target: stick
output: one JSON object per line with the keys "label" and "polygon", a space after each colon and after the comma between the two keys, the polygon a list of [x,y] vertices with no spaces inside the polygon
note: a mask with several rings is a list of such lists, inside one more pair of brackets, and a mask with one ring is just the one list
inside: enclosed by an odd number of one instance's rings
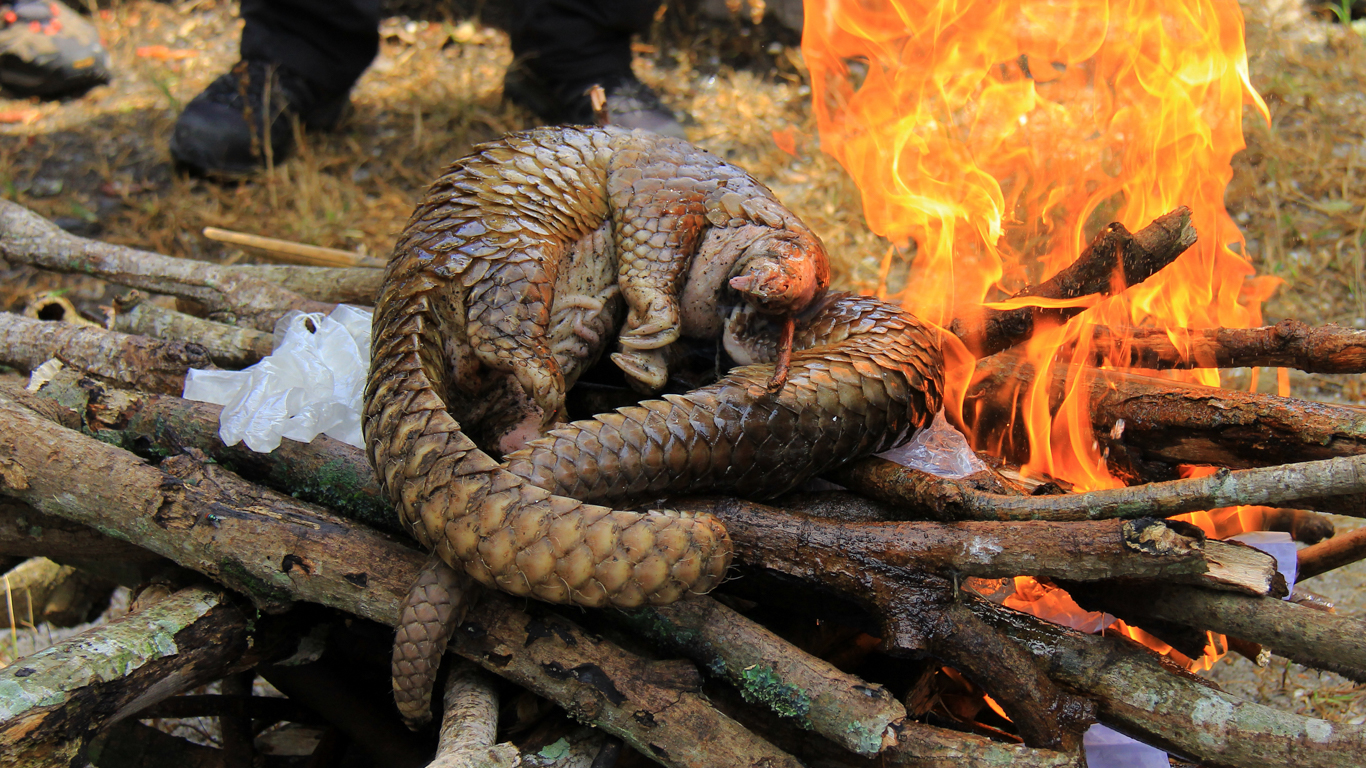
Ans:
{"label": "stick", "polygon": [[[0,606],[0,625],[7,626],[22,622],[32,624],[47,623],[59,627],[72,627],[93,620],[107,607],[115,584],[43,557],[35,557],[6,572],[4,588],[9,594],[4,604]],[[14,609],[12,616],[8,607],[12,604]]]}
{"label": "stick", "polygon": [[429,768],[510,768],[519,764],[520,756],[516,747],[507,743],[495,744],[498,718],[498,696],[489,675],[472,664],[463,661],[450,668],[443,700],[444,710],[436,758],[430,764]]}
{"label": "stick", "polygon": [[[877,500],[906,508],[902,514],[944,521],[977,520],[1016,521],[1022,520],[1067,521],[1160,517],[1236,505],[1269,505],[1321,503],[1328,497],[1366,496],[1366,455],[1235,471],[1221,470],[1209,476],[1073,494],[1042,496],[1020,496],[980,492],[952,479],[941,478],[876,457],[859,460],[829,475],[832,480]],[[1366,509],[1366,504],[1344,503],[1336,505],[1341,510]]]}
{"label": "stick", "polygon": [[135,388],[158,392],[183,392],[185,372],[192,367],[204,368],[210,365],[209,355],[202,346],[174,341],[163,341],[90,327],[85,327],[64,323],[33,320],[10,313],[0,313],[0,364],[31,371],[53,358],[94,376]]}
{"label": "stick", "polygon": [[[1183,206],[1163,215],[1136,233],[1131,234],[1119,223],[1111,223],[1097,235],[1076,261],[1043,283],[1020,292],[1014,298],[1026,298],[1068,300],[1090,295],[1110,295],[1113,291],[1113,279],[1117,271],[1122,271],[1124,286],[1131,286],[1142,282],[1178,257],[1196,241],[1198,235],[1190,222],[1190,211]],[[1039,321],[1046,319],[1059,323],[1083,311],[1086,307],[1022,307],[1011,310],[984,309],[979,317],[955,319],[949,328],[976,358],[987,357],[1029,339]]]}
{"label": "stick", "polygon": [[159,558],[139,547],[104,535],[86,526],[73,523],[59,517],[44,514],[21,502],[0,498],[0,556],[16,556],[24,558],[44,557],[63,562],[71,560],[128,560],[151,561]]}
{"label": "stick", "polygon": [[[1273,326],[1254,328],[1174,329],[1133,328],[1115,329],[1100,326],[1093,328],[1090,363],[1097,365],[1104,363],[1124,367],[1150,369],[1285,367],[1313,373],[1366,373],[1366,332],[1333,325],[1312,327],[1300,321],[1286,319]],[[1172,342],[1173,335],[1180,340],[1180,347]],[[1064,351],[1063,359],[1073,359]]]}
{"label": "stick", "polygon": [[843,672],[827,662],[800,651],[765,628],[711,598],[696,597],[668,605],[619,614],[623,623],[667,649],[679,651],[708,669],[717,670],[739,689],[747,701],[757,702],[857,754],[872,756],[895,742],[898,729],[904,724],[905,708],[885,689]]}
{"label": "stick", "polygon": [[247,277],[277,284],[310,300],[328,303],[345,303],[366,306],[374,306],[383,281],[384,270],[380,268],[359,267],[351,268],[338,268],[283,265],[235,265],[232,269]]}
{"label": "stick", "polygon": [[1067,584],[1063,586],[1085,607],[1108,612],[1127,620],[1132,617],[1149,617],[1228,635],[1259,644],[1277,654],[1307,666],[1334,671],[1358,682],[1366,682],[1366,623],[1357,618],[1315,611],[1283,600],[1224,593],[1168,585],[1110,589],[1102,585]]}
{"label": "stick", "polygon": [[236,369],[252,365],[273,351],[273,335],[251,329],[215,322],[184,313],[159,307],[147,301],[141,292],[133,291],[113,301],[115,313],[111,322],[111,330],[170,341],[192,343],[204,348],[212,362],[221,367]]}
{"label": "stick", "polygon": [[[129,453],[48,422],[0,395],[1,492],[24,500],[42,511],[94,525],[207,575],[248,596],[265,611],[280,611],[296,599],[316,602],[392,626],[397,622],[399,605],[426,559],[424,553],[295,499],[253,486],[218,466],[179,455],[151,468]],[[695,690],[695,676],[680,688],[669,662],[652,662],[588,633],[541,607],[489,592],[473,610],[451,647],[461,655],[554,701],[666,765],[717,764],[722,754],[795,767],[793,760],[713,709]],[[709,733],[711,738],[699,742],[696,733]]]}
{"label": "stick", "polygon": [[1366,528],[1361,528],[1300,550],[1298,560],[1298,581],[1302,581],[1360,560],[1366,557]]}
{"label": "stick", "polygon": [[262,330],[270,331],[280,316],[293,309],[309,312],[331,312],[331,305],[309,300],[278,285],[255,279],[232,269],[202,262],[175,259],[131,248],[89,240],[69,234],[20,205],[0,200],[0,256],[13,263],[21,263],[52,271],[86,274],[153,293],[167,294],[194,300],[205,306],[211,314]]}
{"label": "stick", "polygon": [[[1235,469],[1366,454],[1366,410],[1175,382],[1116,371],[1087,369],[1079,385],[1087,395],[1095,437],[1114,454],[1129,453],[1136,468],[1143,462],[1224,466]],[[991,393],[1009,391],[1030,385],[1036,374],[1034,368],[1012,352],[979,361],[976,376],[968,396],[983,406],[978,418],[986,424],[1009,413],[992,400]],[[1067,367],[1058,366],[1050,383],[1050,407],[1057,408],[1067,387]],[[1308,506],[1321,511],[1338,511]]]}
{"label": "stick", "polygon": [[135,612],[28,657],[0,671],[0,766],[67,766],[84,744],[113,717],[126,716],[180,691],[217,679],[237,664],[252,665],[287,647],[280,636],[263,630],[251,631],[242,612],[213,589],[187,588],[141,612]]}
{"label": "stick", "polygon": [[964,602],[983,620],[1016,639],[1050,677],[1097,700],[1101,721],[1184,758],[1213,766],[1240,766],[1244,768],[1347,768],[1358,765],[1366,743],[1366,727],[1298,716],[1236,698],[1177,668],[1161,657],[1126,638],[1089,636],[973,597],[963,597]]}
{"label": "stick", "polygon": [[304,265],[328,267],[348,267],[373,266],[365,263],[371,259],[361,254],[333,248],[311,245],[280,239],[206,226],[201,233],[208,239],[249,247],[266,252],[277,260]]}

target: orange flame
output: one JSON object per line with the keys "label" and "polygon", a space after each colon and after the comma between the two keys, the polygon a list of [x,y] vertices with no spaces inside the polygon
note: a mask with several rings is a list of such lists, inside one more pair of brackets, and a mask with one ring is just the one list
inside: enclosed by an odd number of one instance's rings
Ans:
{"label": "orange flame", "polygon": [[[943,323],[1043,279],[1075,259],[1098,226],[1115,219],[1135,231],[1178,204],[1190,206],[1201,241],[1170,268],[1112,300],[1102,301],[1063,328],[1037,336],[1027,350],[1039,372],[1034,386],[1016,395],[1015,413],[1026,422],[1028,470],[1067,480],[1082,490],[1119,485],[1106,470],[1087,417],[1079,365],[1070,369],[1069,395],[1060,408],[1049,403],[1045,383],[1057,349],[1075,340],[1078,355],[1086,354],[1087,324],[1166,326],[1179,346],[1183,328],[1256,325],[1269,286],[1231,246],[1241,247],[1242,237],[1222,205],[1233,154],[1242,149],[1241,108],[1248,101],[1265,117],[1269,114],[1248,79],[1240,8],[1231,0],[1194,0],[1181,5],[1144,0],[1121,4],[1055,0],[807,0],[803,45],[823,149],[841,162],[858,184],[869,227],[899,245],[915,242],[906,289],[893,297],[925,319]],[[1009,435],[989,425],[973,436],[977,446],[1009,444]],[[1183,374],[1208,384],[1219,383],[1216,370]],[[1020,456],[1024,447],[1004,445]]]}
{"label": "orange flame", "polygon": [[[996,395],[1008,399],[1010,417],[991,422],[1021,422],[1028,445],[1016,445],[1014,423],[974,423],[974,413],[964,413],[974,443],[1026,459],[1025,472],[1065,480],[1081,491],[1122,485],[1107,469],[1090,422],[1085,381],[1091,325],[1162,327],[1180,349],[1187,328],[1246,327],[1261,323],[1260,304],[1276,286],[1272,278],[1259,278],[1241,253],[1243,238],[1223,206],[1233,155],[1245,147],[1240,124],[1245,102],[1269,120],[1268,108],[1249,83],[1241,12],[1236,0],[1089,2],[1067,0],[806,0],[803,44],[822,149],[836,158],[858,183],[867,224],[895,245],[883,259],[878,295],[887,295],[886,279],[896,254],[910,253],[906,288],[892,296],[921,317],[944,325],[1038,282],[1075,260],[1096,230],[1113,220],[1135,231],[1180,204],[1190,207],[1200,241],[1160,274],[1110,299],[1097,300],[1066,325],[1037,333],[1024,350],[1037,372],[1033,385]],[[1021,576],[1009,601],[1043,614],[1084,613],[1065,593]],[[1189,517],[1213,535],[1261,527],[1257,511],[1214,511]],[[1053,366],[1067,365],[1066,395],[1060,406],[1049,398]],[[1217,370],[1165,373],[1217,386]],[[1074,345],[1073,365],[1055,359],[1065,345]],[[1145,634],[1120,622],[1110,627],[1138,638]]]}

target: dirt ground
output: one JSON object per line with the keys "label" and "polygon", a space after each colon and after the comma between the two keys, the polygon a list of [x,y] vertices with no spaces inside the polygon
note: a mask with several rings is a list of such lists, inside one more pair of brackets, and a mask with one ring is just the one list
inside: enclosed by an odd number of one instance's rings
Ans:
{"label": "dirt ground", "polygon": [[[234,4],[214,0],[167,3],[116,0],[93,17],[112,54],[116,80],[75,101],[43,103],[0,98],[0,195],[28,206],[81,234],[179,256],[229,263],[260,258],[203,238],[202,227],[213,226],[384,256],[429,180],[474,143],[534,124],[530,116],[501,102],[501,79],[511,57],[505,33],[439,10],[385,21],[380,55],[353,92],[354,114],[335,133],[302,136],[297,157],[248,182],[222,184],[176,175],[170,164],[166,141],[180,107],[235,61],[239,22]],[[1245,4],[1252,82],[1271,107],[1270,125],[1251,115],[1243,123],[1249,149],[1237,156],[1226,203],[1247,236],[1247,251],[1259,271],[1286,281],[1263,309],[1268,323],[1285,318],[1366,328],[1366,45],[1359,29],[1312,18],[1293,0]],[[690,115],[689,139],[754,172],[823,237],[839,262],[838,284],[854,289],[871,287],[886,244],[863,225],[856,189],[833,160],[819,151],[794,35],[738,20],[729,28],[677,37],[689,20],[665,18],[664,34],[638,46],[637,71],[671,106]],[[1287,709],[1340,722],[1366,722],[1366,687],[1275,659],[1264,670],[1231,655],[1210,674],[1233,692]],[[1361,376],[1317,376],[1291,372],[1292,394],[1312,399],[1364,404],[1366,395]],[[1344,613],[1361,613],[1366,565],[1317,578],[1305,585],[1335,601]],[[14,269],[3,274],[5,310],[51,279]],[[108,299],[101,284],[66,281],[71,297],[97,303]],[[774,130],[792,130],[795,155],[777,148]],[[1233,372],[1229,385],[1247,387],[1247,372]],[[1275,376],[1261,376],[1261,390],[1275,391]],[[1340,531],[1359,522],[1340,517]]]}

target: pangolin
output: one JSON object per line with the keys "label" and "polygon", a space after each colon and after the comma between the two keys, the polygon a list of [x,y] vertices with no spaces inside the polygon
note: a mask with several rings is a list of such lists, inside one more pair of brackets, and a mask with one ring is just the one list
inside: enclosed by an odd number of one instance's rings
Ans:
{"label": "pangolin", "polygon": [[[730,561],[731,543],[715,518],[664,511],[627,512],[587,503],[603,484],[647,493],[731,489],[766,475],[755,491],[778,492],[840,460],[890,446],[937,409],[942,385],[935,333],[894,307],[860,297],[825,296],[830,271],[821,241],[745,172],[682,141],[618,129],[554,128],[514,134],[481,147],[455,164],[433,185],[397,243],[376,310],[364,418],[367,451],[381,482],[413,536],[456,570],[425,574],[404,608],[413,625],[437,625],[450,607],[426,599],[459,591],[464,577],[519,595],[587,606],[661,604],[715,587]],[[770,363],[739,368],[714,386],[564,427],[500,465],[479,444],[507,454],[563,418],[564,391],[603,352],[618,326],[622,300],[627,309],[613,361],[644,390],[657,389],[667,375],[669,346],[682,335],[724,339],[739,362]],[[395,690],[405,717],[423,718],[427,691],[400,690]],[[789,379],[776,372],[796,316],[801,319]],[[400,643],[433,642],[428,629],[400,630]],[[423,672],[420,652],[406,672]]]}

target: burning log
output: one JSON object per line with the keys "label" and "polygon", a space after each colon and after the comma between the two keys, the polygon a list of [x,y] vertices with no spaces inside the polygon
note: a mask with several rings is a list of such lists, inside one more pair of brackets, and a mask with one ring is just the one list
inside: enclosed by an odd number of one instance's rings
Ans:
{"label": "burning log", "polygon": [[169,342],[68,323],[33,320],[10,313],[0,313],[0,363],[31,372],[52,358],[97,377],[139,389],[157,392],[183,392],[185,374],[189,368],[209,366],[210,360],[207,350],[198,345],[173,341]]}
{"label": "burning log", "polygon": [[332,305],[304,298],[293,291],[226,267],[205,263],[171,258],[126,247],[88,240],[65,232],[41,217],[15,203],[0,200],[0,258],[53,271],[86,274],[145,291],[182,297],[203,305],[211,315],[269,332],[277,319],[291,309],[328,313]]}
{"label": "burning log", "polygon": [[159,307],[146,301],[139,291],[132,291],[115,301],[111,329],[124,333],[140,335],[175,342],[195,344],[203,348],[214,364],[228,368],[241,368],[253,364],[273,352],[273,337],[260,331],[215,322],[184,313]]}
{"label": "burning log", "polygon": [[[1169,479],[1173,464],[1213,465],[1235,469],[1366,454],[1366,411],[1275,396],[1180,383],[1116,371],[1087,369],[1079,385],[1089,391],[1090,415],[1097,436],[1110,450],[1112,460],[1124,452],[1144,479]],[[1036,371],[1019,357],[1008,353],[980,361],[968,397],[981,407],[978,420],[1004,416],[992,393],[1009,390],[1033,380]],[[1067,387],[1068,370],[1061,368],[1054,371],[1049,393],[1055,408]],[[1319,510],[1341,512],[1336,508]]]}
{"label": "burning log", "polygon": [[[1253,328],[1178,329],[1130,328],[1119,330],[1098,326],[1092,330],[1090,363],[1097,365],[1106,363],[1123,367],[1147,369],[1286,367],[1313,373],[1366,373],[1366,332],[1333,325],[1312,327],[1300,321],[1287,319],[1272,326]],[[1181,340],[1180,347],[1172,341],[1173,337]]]}
{"label": "burning log", "polygon": [[[282,651],[292,639],[292,633],[272,633],[259,626],[249,630],[247,615],[216,591],[195,587],[180,591],[142,611],[137,611],[84,635],[65,641],[0,670],[0,688],[28,695],[7,695],[0,717],[0,765],[65,766],[100,728],[177,692],[220,678],[234,668],[250,667]],[[89,653],[91,647],[104,649],[104,653]]]}
{"label": "burning log", "polygon": [[1298,716],[1234,698],[1127,638],[1091,636],[967,595],[962,601],[983,621],[1017,639],[1039,668],[1051,678],[1073,690],[1094,697],[1101,721],[1182,757],[1213,766],[1237,766],[1249,768],[1279,768],[1290,765],[1319,768],[1345,768],[1359,764],[1361,751],[1366,748],[1366,727]]}
{"label": "burning log", "polygon": [[1281,656],[1311,667],[1330,670],[1360,682],[1366,681],[1366,624],[1359,619],[1320,612],[1278,599],[1207,591],[1175,586],[1098,587],[1084,584],[1069,584],[1064,587],[1082,606],[1107,612],[1141,626],[1144,617],[1173,622],[1201,630],[1208,630],[1256,643]]}
{"label": "burning log", "polygon": [[[1123,288],[1141,283],[1172,262],[1196,242],[1197,234],[1190,220],[1190,209],[1180,207],[1156,219],[1146,227],[1132,234],[1120,223],[1112,223],[1102,230],[1073,263],[1039,285],[1023,290],[1011,298],[1012,303],[1027,299],[1045,300],[1042,304],[1068,301],[1091,295],[1110,295],[1115,289],[1115,273],[1123,275]],[[1036,325],[1044,321],[1059,324],[1083,311],[1085,306],[1024,306],[1007,310],[986,309],[978,318],[955,320],[949,328],[976,358],[987,357],[1020,343],[1033,335]]]}

